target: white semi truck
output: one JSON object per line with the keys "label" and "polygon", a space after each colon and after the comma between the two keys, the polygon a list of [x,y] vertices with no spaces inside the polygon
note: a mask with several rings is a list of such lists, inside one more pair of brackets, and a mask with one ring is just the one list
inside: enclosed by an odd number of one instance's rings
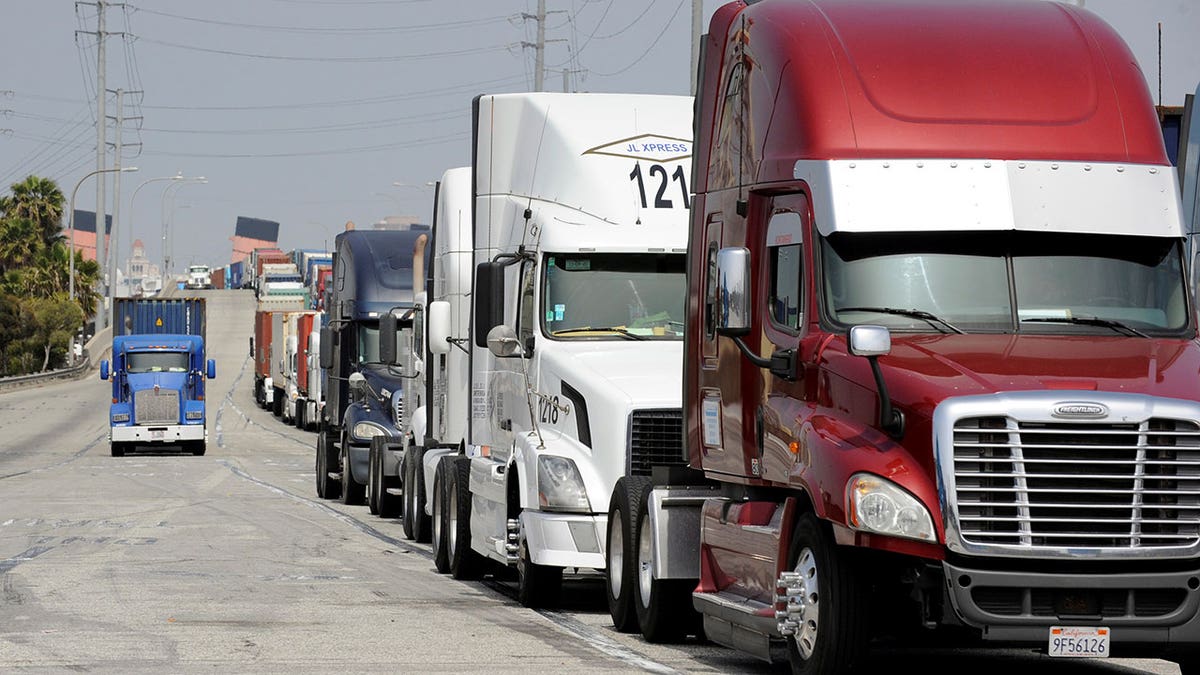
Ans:
{"label": "white semi truck", "polygon": [[[434,234],[434,301],[417,307],[412,330],[427,326],[426,347],[410,353],[428,360],[424,415],[414,412],[421,452],[408,454],[414,468],[436,464],[434,473],[422,471],[423,485],[406,485],[406,532],[420,533],[420,517],[430,513],[438,568],[464,579],[505,567],[516,571],[522,605],[543,606],[555,603],[565,570],[604,570],[608,500],[617,478],[658,463],[683,463],[681,377],[692,115],[692,97],[651,95],[538,93],[479,96],[474,103],[474,163],[469,172],[454,169],[445,176]],[[471,270],[462,270],[469,241]],[[474,211],[463,202],[470,191]],[[430,509],[418,503],[428,495]],[[459,422],[469,408],[465,429]]]}

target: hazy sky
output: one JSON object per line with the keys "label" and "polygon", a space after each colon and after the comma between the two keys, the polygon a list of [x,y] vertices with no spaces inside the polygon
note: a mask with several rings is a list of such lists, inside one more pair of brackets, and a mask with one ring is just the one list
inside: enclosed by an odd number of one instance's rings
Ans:
{"label": "hazy sky", "polygon": [[[150,259],[159,261],[164,206],[174,205],[176,271],[191,261],[220,265],[229,260],[234,222],[241,215],[280,221],[281,248],[326,248],[348,219],[364,227],[389,215],[411,214],[428,223],[432,209],[432,187],[445,169],[470,163],[470,105],[473,95],[533,89],[533,43],[537,0],[209,0],[202,2],[131,0],[107,9],[106,89],[145,92],[125,96],[125,128],[123,163],[140,171],[121,175],[121,260],[129,253],[130,231],[145,242]],[[0,0],[0,192],[30,173],[55,178],[68,198],[78,180],[95,168],[96,6],[71,0]],[[573,91],[689,94],[692,0],[548,0],[545,90],[562,91],[564,83]],[[1132,47],[1156,97],[1159,90],[1159,22],[1162,26],[1162,104],[1179,106],[1200,82],[1200,51],[1193,48],[1200,31],[1200,0],[1075,0],[1112,23]],[[173,187],[174,199],[164,199],[165,181],[144,185],[130,210],[131,195],[144,180],[177,174],[208,177],[208,184]],[[95,177],[78,189],[76,208],[95,209]],[[721,1],[703,0],[705,22]],[[112,175],[108,174],[107,211],[112,212]],[[117,115],[113,96],[105,113]]]}

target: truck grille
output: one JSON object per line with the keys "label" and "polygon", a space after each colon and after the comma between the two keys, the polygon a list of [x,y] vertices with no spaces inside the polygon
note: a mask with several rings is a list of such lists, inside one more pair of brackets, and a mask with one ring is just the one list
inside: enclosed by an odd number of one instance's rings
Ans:
{"label": "truck grille", "polygon": [[134,392],[135,425],[175,424],[179,423],[179,391],[171,389],[145,389]]}
{"label": "truck grille", "polygon": [[683,436],[682,413],[678,408],[668,410],[640,410],[632,412],[630,424],[629,463],[628,474],[649,476],[653,465],[685,465],[686,461],[683,448]]}
{"label": "truck grille", "polygon": [[1190,420],[1154,418],[1138,423],[1055,421],[1031,423],[1003,415],[960,418],[953,425],[953,476],[959,534],[965,543],[988,547],[1164,549],[1194,546],[1200,539],[1200,426]]}

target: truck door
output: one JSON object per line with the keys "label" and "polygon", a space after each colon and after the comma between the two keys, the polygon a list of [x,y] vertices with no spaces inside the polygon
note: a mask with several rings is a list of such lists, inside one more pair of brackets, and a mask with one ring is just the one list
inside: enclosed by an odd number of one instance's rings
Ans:
{"label": "truck door", "polygon": [[794,365],[786,374],[763,371],[762,390],[758,392],[743,392],[743,400],[749,405],[753,402],[755,448],[758,454],[758,474],[751,457],[751,473],[773,482],[786,483],[791,468],[798,459],[800,425],[809,413],[802,360],[803,342],[811,316],[811,258],[806,234],[809,221],[809,201],[802,192],[763,197],[762,208],[753,210],[762,217],[749,224],[748,237],[750,249],[757,252],[756,286],[762,289],[762,302],[755,304],[755,311],[760,313],[761,338],[754,347],[764,357],[791,351]]}

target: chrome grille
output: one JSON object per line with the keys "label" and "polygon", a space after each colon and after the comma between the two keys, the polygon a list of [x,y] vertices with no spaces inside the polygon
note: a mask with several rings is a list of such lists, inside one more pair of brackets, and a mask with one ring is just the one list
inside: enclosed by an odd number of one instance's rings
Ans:
{"label": "chrome grille", "polygon": [[179,424],[179,391],[172,389],[143,389],[135,392],[134,402],[135,414],[134,424],[139,425],[172,424]]}
{"label": "chrome grille", "polygon": [[640,410],[632,412],[630,424],[629,463],[628,471],[630,475],[650,475],[652,465],[685,465],[686,461],[683,446],[683,436],[682,413],[678,408],[668,410]]}
{"label": "chrome grille", "polygon": [[964,543],[988,547],[1150,549],[1189,547],[1200,541],[1200,427],[1194,421],[1154,417],[1139,423],[1064,421],[1023,422],[1008,416],[982,416],[961,418],[953,424],[953,482],[959,532]]}

